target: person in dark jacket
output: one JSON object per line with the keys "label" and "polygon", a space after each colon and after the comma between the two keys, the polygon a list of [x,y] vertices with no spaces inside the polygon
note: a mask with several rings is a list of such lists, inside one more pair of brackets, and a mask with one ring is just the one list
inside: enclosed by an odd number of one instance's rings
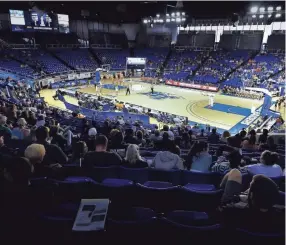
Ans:
{"label": "person in dark jacket", "polygon": [[43,162],[44,165],[59,164],[61,164],[62,165],[67,163],[68,162],[68,158],[65,153],[61,150],[61,148],[56,145],[48,143],[47,140],[49,136],[49,132],[47,127],[41,126],[37,128],[36,132],[37,144],[41,144],[44,145],[46,152]]}
{"label": "person in dark jacket", "polygon": [[107,149],[108,144],[108,140],[105,135],[100,135],[96,137],[95,144],[95,151],[89,152],[85,155],[84,159],[83,164],[82,166],[86,169],[93,169],[93,167],[106,167],[114,165],[121,165],[122,161],[121,157],[117,154],[112,152],[108,152]]}
{"label": "person in dark jacket", "polygon": [[211,133],[208,138],[208,142],[212,144],[216,144],[219,143],[219,136],[216,132],[216,128],[213,128]]}

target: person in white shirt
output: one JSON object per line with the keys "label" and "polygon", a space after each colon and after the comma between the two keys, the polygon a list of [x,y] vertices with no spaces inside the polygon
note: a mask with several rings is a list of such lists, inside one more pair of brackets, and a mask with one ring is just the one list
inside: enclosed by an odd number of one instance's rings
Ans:
{"label": "person in white shirt", "polygon": [[277,153],[266,150],[261,154],[260,163],[246,166],[247,169],[250,174],[254,175],[258,174],[262,174],[270,178],[272,178],[279,177],[283,175],[282,168],[278,165],[276,163],[278,160],[278,155]]}

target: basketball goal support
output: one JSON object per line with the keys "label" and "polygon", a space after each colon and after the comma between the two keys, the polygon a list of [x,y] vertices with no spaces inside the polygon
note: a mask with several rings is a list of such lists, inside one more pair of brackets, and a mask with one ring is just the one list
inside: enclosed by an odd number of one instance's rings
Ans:
{"label": "basketball goal support", "polygon": [[101,65],[101,67],[102,69],[107,71],[108,72],[109,72],[111,67],[110,64],[105,64]]}

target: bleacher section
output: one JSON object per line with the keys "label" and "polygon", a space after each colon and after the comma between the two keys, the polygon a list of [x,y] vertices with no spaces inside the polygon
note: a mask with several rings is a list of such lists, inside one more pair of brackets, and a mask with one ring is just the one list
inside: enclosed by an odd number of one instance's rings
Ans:
{"label": "bleacher section", "polygon": [[66,48],[68,49],[51,49],[50,51],[52,52],[62,59],[77,70],[93,70],[97,68],[98,66],[96,62],[93,58],[91,54],[89,53],[88,49],[70,49]]}
{"label": "bleacher section", "polygon": [[199,69],[193,78],[194,81],[202,83],[210,83],[215,84],[226,77],[229,72],[237,67],[243,62],[249,58],[250,54],[248,51],[236,50],[238,51],[224,51],[220,50],[222,51],[216,51],[211,53],[210,56],[203,66]]}
{"label": "bleacher section", "polygon": [[125,70],[126,68],[126,57],[130,57],[130,51],[127,49],[93,49],[93,50],[100,60],[101,60],[102,64],[109,64],[113,70]]}
{"label": "bleacher section", "polygon": [[32,76],[38,74],[32,68],[25,64],[14,60],[8,56],[6,52],[1,52],[0,57],[0,70],[1,68],[5,70],[5,69],[13,73],[18,74],[24,76]]}
{"label": "bleacher section", "polygon": [[[249,61],[244,65],[236,70],[230,77],[227,82],[228,85],[240,87],[243,84],[250,87],[254,85],[262,87],[268,87],[266,82],[269,77],[283,69],[285,67],[285,63],[284,59],[285,55],[283,53],[277,54],[269,54],[259,54]],[[264,81],[266,83],[260,83]]]}
{"label": "bleacher section", "polygon": [[170,58],[166,66],[164,74],[164,78],[166,79],[170,79],[178,81],[185,80],[190,75],[191,75],[194,70],[198,68],[199,64],[206,54],[205,52],[194,51],[188,50],[173,50]]}
{"label": "bleacher section", "polygon": [[70,71],[70,69],[61,62],[51,55],[43,50],[25,50],[21,51],[18,51],[18,55],[17,57],[24,62],[30,63],[36,66],[39,66],[45,73],[49,74],[65,72]]}
{"label": "bleacher section", "polygon": [[146,65],[145,76],[148,77],[155,77],[157,73],[158,70],[162,67],[168,53],[169,49],[167,48],[147,48],[145,49],[136,49],[134,52],[135,57],[146,58]]}

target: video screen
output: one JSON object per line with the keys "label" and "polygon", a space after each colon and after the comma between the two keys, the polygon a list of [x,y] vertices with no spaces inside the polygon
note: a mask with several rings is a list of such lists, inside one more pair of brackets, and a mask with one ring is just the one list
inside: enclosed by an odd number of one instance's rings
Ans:
{"label": "video screen", "polygon": [[9,10],[11,23],[13,25],[25,25],[24,11],[20,10]]}
{"label": "video screen", "polygon": [[56,25],[55,20],[52,19],[48,14],[44,13],[34,12],[30,12],[30,17],[29,15],[31,22],[30,20],[30,25],[32,26],[34,30],[54,30],[55,27],[56,29],[55,23]]}
{"label": "video screen", "polygon": [[146,62],[146,58],[141,58],[127,57],[127,69],[144,69],[145,67]]}
{"label": "video screen", "polygon": [[69,33],[69,16],[64,14],[57,14],[58,20],[58,24],[59,32],[64,33]]}
{"label": "video screen", "polygon": [[30,32],[41,31],[48,32],[52,31],[56,32],[69,33],[69,16],[61,14],[50,14],[45,12],[39,11],[35,11],[9,10],[10,14],[11,25],[12,31],[23,32]]}
{"label": "video screen", "polygon": [[141,58],[127,57],[127,65],[145,65],[146,63],[146,58]]}

